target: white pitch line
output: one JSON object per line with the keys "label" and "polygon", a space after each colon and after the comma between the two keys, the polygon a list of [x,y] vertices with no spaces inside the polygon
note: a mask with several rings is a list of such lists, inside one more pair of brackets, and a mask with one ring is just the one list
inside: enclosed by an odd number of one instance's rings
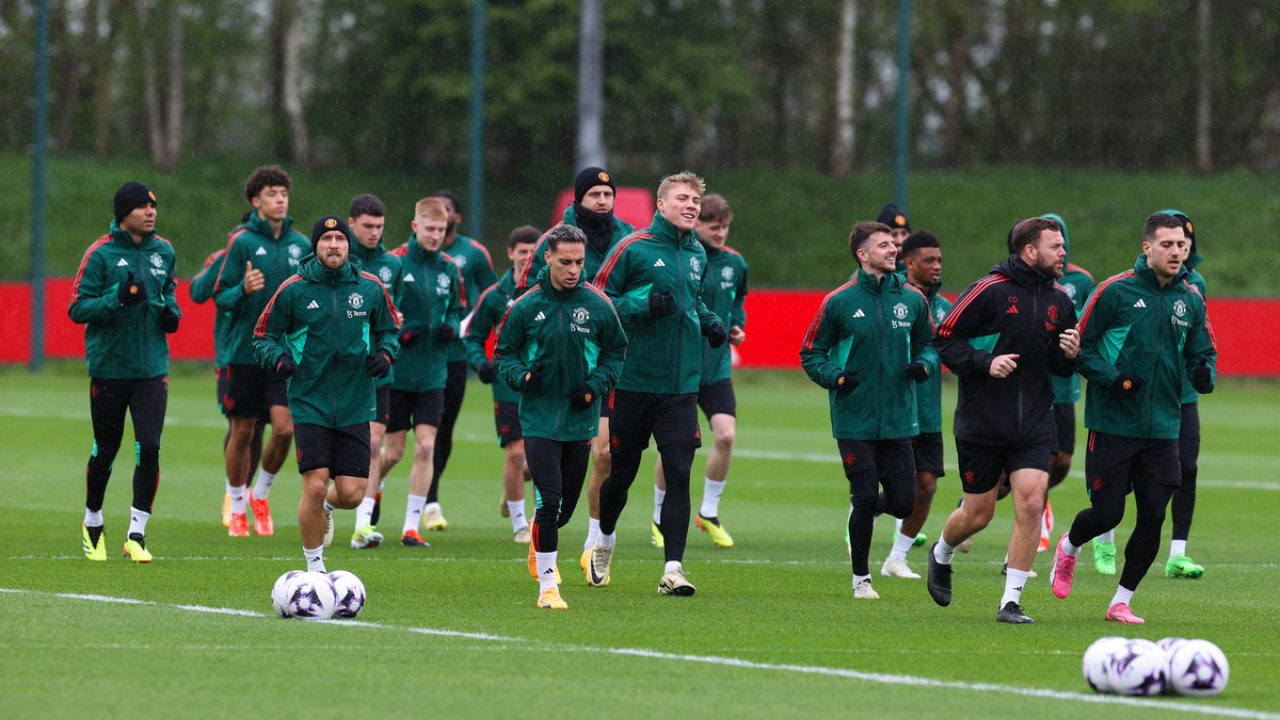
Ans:
{"label": "white pitch line", "polygon": [[[850,669],[805,665],[759,662],[730,657],[671,653],[639,648],[617,648],[579,645],[562,646],[541,642],[549,650],[561,650],[766,671],[831,677],[882,684],[1010,695],[1035,698],[1148,708],[1201,715],[1259,720],[1280,720],[1280,714],[1241,708],[1202,705],[1191,702],[1094,694],[984,683],[973,683],[907,675],[864,672]],[[0,588],[0,593],[44,594],[62,598],[99,602],[167,607],[182,610],[258,618],[274,617],[255,611],[192,605],[158,603],[137,599],[70,593],[50,593],[29,590]],[[350,620],[327,620],[315,624],[479,640],[496,643],[530,643],[524,638],[422,627],[409,627]]]}

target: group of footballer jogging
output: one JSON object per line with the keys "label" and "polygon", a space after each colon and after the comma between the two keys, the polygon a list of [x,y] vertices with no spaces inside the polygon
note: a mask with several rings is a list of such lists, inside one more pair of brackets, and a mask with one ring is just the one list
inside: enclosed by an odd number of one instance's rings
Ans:
{"label": "group of footballer jogging", "polygon": [[[389,251],[383,244],[386,208],[373,194],[356,195],[346,216],[322,216],[303,237],[288,214],[291,179],[281,167],[255,169],[244,186],[250,210],[189,284],[193,302],[214,301],[217,402],[227,421],[223,521],[231,537],[274,534],[269,492],[292,444],[303,483],[297,518],[307,569],[323,571],[337,509],[355,509],[352,548],[378,548],[382,494],[389,472],[411,451],[402,547],[428,547],[420,531],[447,528],[438,494],[470,372],[492,388],[495,427],[503,455],[501,510],[517,543],[528,544],[528,571],[538,581],[537,608],[566,609],[558,566],[560,530],[571,521],[585,486],[590,519],[579,565],[589,586],[610,585],[617,525],[651,439],[658,450],[650,540],[665,554],[657,592],[681,597],[696,594],[682,566],[691,520],[719,548],[734,546],[719,513],[737,430],[731,347],[746,341],[747,262],[727,242],[733,211],[696,175],[685,171],[662,179],[651,225],[638,231],[614,214],[615,180],[601,167],[581,170],[562,220],[545,232],[525,225],[510,232],[506,253],[513,266],[499,279],[484,245],[458,233],[462,203],[446,190],[416,202],[407,243]],[[898,519],[882,577],[920,579],[908,563],[944,472],[941,373],[944,366],[959,380],[954,427],[962,499],[927,552],[925,587],[938,606],[952,602],[952,561],[991,520],[998,499],[1010,495],[1015,512],[997,621],[1029,624],[1020,600],[1037,551],[1054,550],[1049,582],[1056,597],[1068,597],[1080,549],[1090,544],[1098,573],[1116,574],[1115,532],[1132,492],[1137,516],[1107,620],[1141,624],[1130,599],[1158,553],[1166,508],[1172,499],[1174,532],[1165,574],[1195,579],[1205,571],[1185,554],[1194,506],[1199,433],[1196,397],[1214,390],[1217,356],[1205,307],[1193,224],[1180,210],[1159,211],[1146,219],[1134,267],[1095,286],[1089,273],[1068,262],[1068,228],[1056,214],[1019,220],[1007,234],[1007,258],[950,302],[941,295],[942,243],[929,231],[912,232],[905,212],[888,204],[875,222],[856,223],[847,241],[856,272],[822,301],[802,341],[800,364],[811,380],[828,391],[832,432],[849,486],[848,545],[854,600],[878,599],[868,561],[874,522],[883,513]],[[94,443],[87,470],[83,549],[90,561],[107,559],[102,504],[129,413],[136,438],[133,498],[124,555],[136,563],[151,562],[145,531],[159,485],[161,436],[167,399],[168,335],[179,328],[174,247],[155,232],[158,198],[145,185],[130,181],[116,191],[111,229],[87,249],[73,287],[70,317],[85,326]],[[1089,502],[1054,546],[1048,493],[1071,468],[1081,376],[1085,377],[1086,481]],[[699,512],[693,514],[691,471],[702,437],[699,406],[713,433]],[[533,486],[534,516],[525,514],[525,483]]]}

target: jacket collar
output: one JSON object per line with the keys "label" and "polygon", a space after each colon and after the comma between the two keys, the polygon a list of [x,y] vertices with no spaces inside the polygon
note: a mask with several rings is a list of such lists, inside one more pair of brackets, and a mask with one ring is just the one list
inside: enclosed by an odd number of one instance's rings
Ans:
{"label": "jacket collar", "polygon": [[332,285],[355,281],[359,275],[361,264],[360,260],[350,256],[345,264],[336,270],[332,270],[324,266],[314,254],[309,254],[301,260],[298,274],[306,280],[310,282]]}
{"label": "jacket collar", "polygon": [[575,287],[563,290],[559,290],[554,287],[550,278],[550,266],[543,268],[539,273],[537,280],[538,285],[542,288],[543,293],[549,297],[559,300],[566,299],[581,290],[582,284],[585,280],[580,277],[579,283]]}
{"label": "jacket collar", "polygon": [[255,210],[251,212],[248,221],[242,226],[261,236],[274,240],[279,240],[289,234],[292,229],[293,220],[291,216],[286,215],[282,224],[279,237],[274,236],[270,223],[266,220]]}
{"label": "jacket collar", "polygon": [[[1146,254],[1140,253],[1135,260],[1134,269],[1135,275],[1145,284],[1156,291],[1161,289],[1158,279],[1154,271],[1148,266],[1148,258]],[[1179,270],[1178,274],[1169,284],[1166,288],[1178,285],[1185,280],[1189,273],[1188,269],[1185,264]]]}
{"label": "jacket collar", "polygon": [[902,278],[895,272],[886,273],[878,280],[871,274],[865,271],[860,264],[856,273],[857,284],[866,290],[876,294],[879,294],[886,290],[900,288],[903,282]]}
{"label": "jacket collar", "polygon": [[657,211],[655,211],[654,217],[649,229],[651,235],[655,238],[677,246],[690,241],[695,237],[692,230],[688,232],[681,234],[676,227]]}
{"label": "jacket collar", "polygon": [[992,272],[1008,277],[1017,284],[1027,287],[1051,288],[1056,280],[1034,269],[1016,255],[1010,255],[1006,261],[992,268]]}
{"label": "jacket collar", "polygon": [[434,261],[439,258],[443,249],[443,243],[439,250],[433,252],[425,249],[420,245],[415,235],[411,232],[407,248],[406,256],[415,262],[430,261]]}
{"label": "jacket collar", "polygon": [[381,241],[373,248],[367,248],[358,242],[353,240],[351,244],[351,255],[360,260],[363,264],[367,264],[371,259],[379,257],[386,252],[385,248]]}
{"label": "jacket collar", "polygon": [[127,231],[121,229],[118,223],[113,220],[110,225],[109,234],[113,242],[131,248],[137,247],[140,248],[146,246],[157,237],[154,231],[144,236],[139,242],[135,243],[131,234]]}

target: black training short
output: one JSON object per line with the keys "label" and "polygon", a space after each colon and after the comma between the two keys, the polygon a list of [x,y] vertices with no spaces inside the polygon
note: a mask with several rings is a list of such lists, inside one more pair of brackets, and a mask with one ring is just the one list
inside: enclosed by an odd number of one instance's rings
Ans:
{"label": "black training short", "polygon": [[218,376],[218,395],[221,413],[229,417],[262,417],[267,415],[271,407],[278,406],[288,407],[287,379],[277,373],[265,371],[257,365],[247,364],[228,364],[220,369]]}
{"label": "black training short", "polygon": [[732,379],[726,379],[707,385],[700,386],[698,393],[698,404],[708,419],[717,414],[723,414],[736,417],[736,400]]}
{"label": "black training short", "polygon": [[922,433],[912,438],[912,446],[917,472],[928,472],[937,477],[945,477],[944,460],[944,451],[942,433]]}
{"label": "black training short", "polygon": [[1182,484],[1177,439],[1145,439],[1129,438],[1090,430],[1088,437],[1085,472],[1087,488],[1090,498],[1125,496],[1137,485],[1162,485],[1178,487]]}
{"label": "black training short", "polygon": [[1053,405],[1053,412],[1056,428],[1056,440],[1055,453],[1060,453],[1068,455],[1074,455],[1074,451],[1076,436],[1076,415],[1074,403],[1062,403]]}
{"label": "black training short", "polygon": [[418,393],[393,389],[390,392],[390,411],[387,426],[387,432],[399,432],[408,430],[419,423],[439,427],[443,413],[444,401],[444,389],[436,389]]}
{"label": "black training short", "polygon": [[500,401],[494,403],[495,424],[499,445],[504,448],[510,443],[524,439],[519,417],[519,403]]}
{"label": "black training short", "polygon": [[389,423],[391,407],[391,391],[389,386],[376,387],[376,404],[375,417],[373,421],[381,424],[385,426]]}
{"label": "black training short", "polygon": [[909,477],[914,484],[916,470],[912,450],[912,440],[904,439],[870,440],[837,439],[837,447],[840,453],[845,475],[850,478],[862,473],[870,473],[882,482],[886,478]]}
{"label": "black training short", "polygon": [[339,428],[330,428],[314,424],[298,423],[294,425],[294,441],[299,472],[304,473],[321,468],[328,468],[331,479],[340,476],[368,478],[371,456],[369,423],[368,422]]}
{"label": "black training short", "polygon": [[957,438],[956,442],[959,468],[963,492],[971,494],[981,494],[994,489],[1002,474],[1011,476],[1016,470],[1031,469],[1048,472],[1053,451],[1052,440],[1047,439],[1042,443],[1024,447],[994,446],[963,441]]}
{"label": "black training short", "polygon": [[613,395],[613,414],[610,420],[610,447],[612,453],[627,452],[640,452],[648,447],[651,434],[659,449],[668,445],[689,445],[695,447],[701,447],[701,435],[697,415],[697,393],[673,394],[648,393],[615,389]]}
{"label": "black training short", "polygon": [[600,405],[600,419],[606,419],[610,418],[612,412],[614,400],[614,390],[610,390],[610,391],[604,400]]}

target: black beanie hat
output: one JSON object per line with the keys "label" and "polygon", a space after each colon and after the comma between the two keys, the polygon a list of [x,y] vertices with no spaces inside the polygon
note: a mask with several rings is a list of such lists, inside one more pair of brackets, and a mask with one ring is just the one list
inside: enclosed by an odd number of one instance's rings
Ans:
{"label": "black beanie hat", "polygon": [[587,192],[594,186],[606,185],[616,192],[616,186],[610,174],[602,168],[596,167],[588,167],[579,172],[574,183],[574,202],[580,204]]}
{"label": "black beanie hat", "polygon": [[903,211],[894,203],[889,203],[884,206],[877,217],[876,221],[887,225],[892,229],[905,229],[911,233],[911,228],[908,219]]}
{"label": "black beanie hat", "polygon": [[352,233],[345,220],[338,216],[333,215],[323,217],[316,221],[312,228],[311,237],[311,246],[313,255],[316,251],[319,239],[326,233],[335,230],[341,231],[347,239],[349,247],[352,241]]}
{"label": "black beanie hat", "polygon": [[150,203],[157,203],[156,196],[142,183],[135,181],[130,181],[123,184],[116,192],[114,198],[114,215],[117,223],[138,207]]}

